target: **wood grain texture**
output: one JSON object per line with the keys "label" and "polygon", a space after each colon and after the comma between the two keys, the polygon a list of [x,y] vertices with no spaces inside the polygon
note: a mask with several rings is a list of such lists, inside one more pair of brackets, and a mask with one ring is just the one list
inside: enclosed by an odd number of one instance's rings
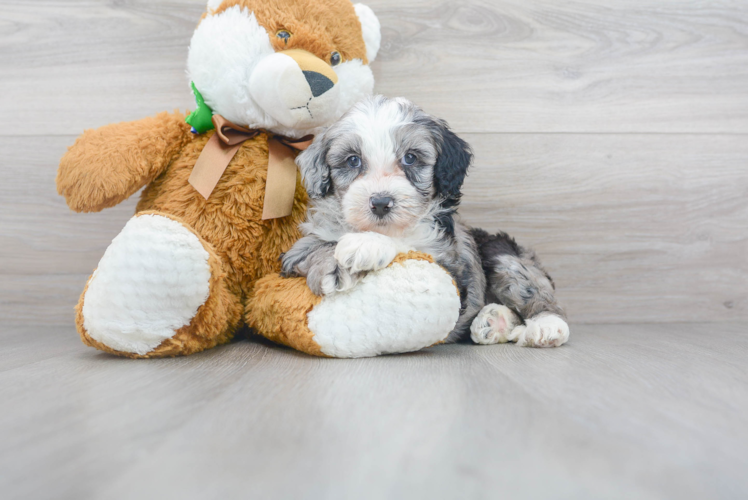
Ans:
{"label": "wood grain texture", "polygon": [[[379,62],[374,67],[380,93],[408,96],[464,132],[701,132],[748,133],[748,4],[739,0],[717,2],[625,0],[558,2],[551,0],[470,0],[458,2],[422,0],[373,0],[368,2],[382,20],[384,40]],[[141,0],[98,2],[89,0],[39,1],[2,3],[3,22],[0,26],[0,66],[4,68],[0,107],[10,116],[23,116],[22,124],[3,119],[0,134],[75,133],[113,121],[135,119],[167,109],[192,107],[193,103],[184,73],[188,42],[206,0]]]}
{"label": "wood grain texture", "polygon": [[567,347],[542,350],[511,346],[440,346],[415,354],[359,360],[315,359],[274,345],[243,341],[187,358],[140,361],[113,358],[80,345],[71,327],[38,331],[28,327],[9,331],[0,354],[0,396],[5,411],[0,412],[0,490],[5,498],[280,498],[575,498],[742,498],[748,495],[748,432],[744,424],[748,401],[748,337],[743,325],[724,324],[578,326]]}
{"label": "wood grain texture", "polygon": [[748,318],[748,142],[742,136],[539,134],[466,135],[476,149],[476,165],[466,183],[462,217],[470,224],[490,229],[503,229],[537,250],[556,282],[560,297],[573,320],[587,322],[653,322],[693,320],[708,321]]}
{"label": "wood grain texture", "polygon": [[[463,214],[469,224],[508,231],[537,249],[559,284],[559,293],[574,322],[702,321],[748,319],[748,195],[746,134],[748,127],[748,6],[736,0],[716,3],[631,1],[521,2],[517,0],[448,2],[371,0],[383,26],[383,47],[374,68],[379,92],[409,97],[448,121],[476,147],[476,165],[466,185]],[[187,45],[205,0],[39,1],[29,2],[0,1],[0,108],[7,119],[0,121],[0,315],[15,325],[33,319],[50,326],[67,322],[80,289],[108,245],[133,212],[134,200],[100,214],[72,215],[53,189],[58,159],[80,131],[115,121],[135,119],[167,109],[192,107],[192,99],[184,74]]]}
{"label": "wood grain texture", "polygon": [[0,497],[4,498],[479,498],[742,498],[748,496],[747,368],[748,247],[748,3],[740,1],[588,0],[570,2],[367,0],[383,22],[383,49],[373,67],[380,93],[407,96],[452,124],[476,149],[476,164],[465,186],[463,217],[469,224],[508,231],[536,248],[554,277],[572,320],[572,341],[561,349],[539,350],[502,346],[440,346],[416,354],[361,360],[314,359],[277,346],[245,340],[188,358],[140,362],[114,358],[82,346],[74,330],[72,308],[89,274],[132,213],[135,199],[99,214],[72,214],[54,189],[58,159],[83,129],[193,105],[184,72],[188,41],[206,0],[36,0],[28,2],[0,0],[0,331]]}
{"label": "wood grain texture", "polygon": [[[466,134],[476,151],[476,163],[466,183],[462,215],[466,223],[492,230],[506,230],[537,250],[556,281],[561,301],[574,322],[642,322],[735,320],[748,317],[748,167],[748,142],[739,136],[539,134]],[[72,308],[86,280],[109,244],[133,213],[135,197],[115,208],[98,214],[75,214],[69,211],[52,184],[57,159],[73,137],[48,137],[43,148],[35,148],[37,139],[24,137],[0,139],[0,150],[6,150],[9,167],[0,171],[0,246],[4,255],[0,262],[0,302],[6,321],[23,325],[31,316],[38,324],[57,325],[72,320]]]}

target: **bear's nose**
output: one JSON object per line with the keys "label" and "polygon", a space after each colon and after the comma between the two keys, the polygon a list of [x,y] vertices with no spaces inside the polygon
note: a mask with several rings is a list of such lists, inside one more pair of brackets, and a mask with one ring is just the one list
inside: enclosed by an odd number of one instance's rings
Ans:
{"label": "bear's nose", "polygon": [[391,197],[387,196],[375,196],[377,195],[371,197],[370,202],[370,207],[372,211],[377,217],[382,218],[388,213],[394,205],[394,201]]}
{"label": "bear's nose", "polygon": [[298,49],[290,49],[276,53],[289,57],[297,64],[310,88],[313,98],[318,97],[326,93],[335,87],[339,80],[337,74],[329,64],[323,61],[318,57],[304,50]]}
{"label": "bear's nose", "polygon": [[314,97],[318,97],[325,93],[334,87],[334,82],[323,74],[313,71],[303,71],[305,78],[309,85]]}

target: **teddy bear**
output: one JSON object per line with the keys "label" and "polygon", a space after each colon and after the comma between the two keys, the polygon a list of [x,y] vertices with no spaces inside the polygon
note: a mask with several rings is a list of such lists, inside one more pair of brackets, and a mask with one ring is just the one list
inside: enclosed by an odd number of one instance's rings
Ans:
{"label": "teddy bear", "polygon": [[61,159],[56,181],[58,190],[74,212],[95,212],[114,206],[142,189],[136,212],[112,242],[86,284],[76,308],[76,326],[84,343],[109,353],[132,358],[153,358],[192,354],[227,342],[245,325],[266,338],[315,356],[358,357],[418,350],[444,340],[458,319],[460,296],[450,276],[427,255],[413,252],[399,256],[388,268],[369,274],[353,291],[322,297],[313,295],[302,278],[281,278],[279,258],[300,238],[299,226],[305,218],[307,195],[293,158],[321,131],[343,115],[355,102],[372,93],[374,80],[370,66],[380,47],[380,25],[371,8],[345,0],[210,0],[190,42],[187,66],[189,78],[198,106],[189,116],[175,112],[85,131]]}

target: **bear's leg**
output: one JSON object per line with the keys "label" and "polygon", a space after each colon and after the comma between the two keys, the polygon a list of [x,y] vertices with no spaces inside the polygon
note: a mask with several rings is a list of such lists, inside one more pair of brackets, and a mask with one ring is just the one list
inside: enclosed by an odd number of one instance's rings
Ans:
{"label": "bear's leg", "polygon": [[78,305],[76,323],[84,343],[110,353],[133,358],[165,357],[191,354],[230,340],[241,318],[241,300],[229,291],[222,263],[210,245],[199,237],[191,228],[169,215],[156,213],[141,213],[132,218],[108,248],[82,294]]}
{"label": "bear's leg", "polygon": [[318,297],[310,291],[304,278],[283,278],[276,274],[265,277],[258,281],[247,305],[246,322],[267,338],[313,355],[346,358],[369,357],[384,354],[416,351],[444,341],[455,326],[460,312],[459,294],[451,276],[427,255],[414,252],[400,255],[385,269],[369,273],[353,288],[344,292]]}

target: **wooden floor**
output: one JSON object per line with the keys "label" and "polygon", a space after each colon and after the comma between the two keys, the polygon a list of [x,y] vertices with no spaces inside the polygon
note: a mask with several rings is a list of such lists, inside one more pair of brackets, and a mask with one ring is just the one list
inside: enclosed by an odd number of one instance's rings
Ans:
{"label": "wooden floor", "polygon": [[195,106],[184,71],[189,40],[207,0],[0,0],[0,399],[0,499],[264,498],[542,498],[748,498],[748,269],[748,3],[744,0],[703,1],[635,0],[366,0],[382,21],[383,45],[373,69],[380,94],[408,97],[449,122],[475,149],[476,161],[464,188],[462,215],[469,224],[508,231],[536,249],[553,276],[571,320],[572,342],[555,351],[509,347],[440,346],[418,354],[352,361],[313,359],[273,345],[246,340],[189,358],[137,362],[113,358],[82,346],[73,327],[73,307],[91,271],[134,211],[135,198],[99,214],[72,214],[54,190],[58,160],[83,129]]}
{"label": "wooden floor", "polygon": [[748,494],[748,366],[748,336],[744,325],[578,325],[568,346],[557,349],[535,349],[512,346],[440,346],[415,354],[356,360],[314,359],[281,347],[245,340],[189,358],[137,361],[116,358],[81,346],[71,328],[18,328],[4,332],[0,376],[0,496],[5,499],[234,498],[401,498],[405,499],[556,498],[582,499],[619,498],[746,498]]}

